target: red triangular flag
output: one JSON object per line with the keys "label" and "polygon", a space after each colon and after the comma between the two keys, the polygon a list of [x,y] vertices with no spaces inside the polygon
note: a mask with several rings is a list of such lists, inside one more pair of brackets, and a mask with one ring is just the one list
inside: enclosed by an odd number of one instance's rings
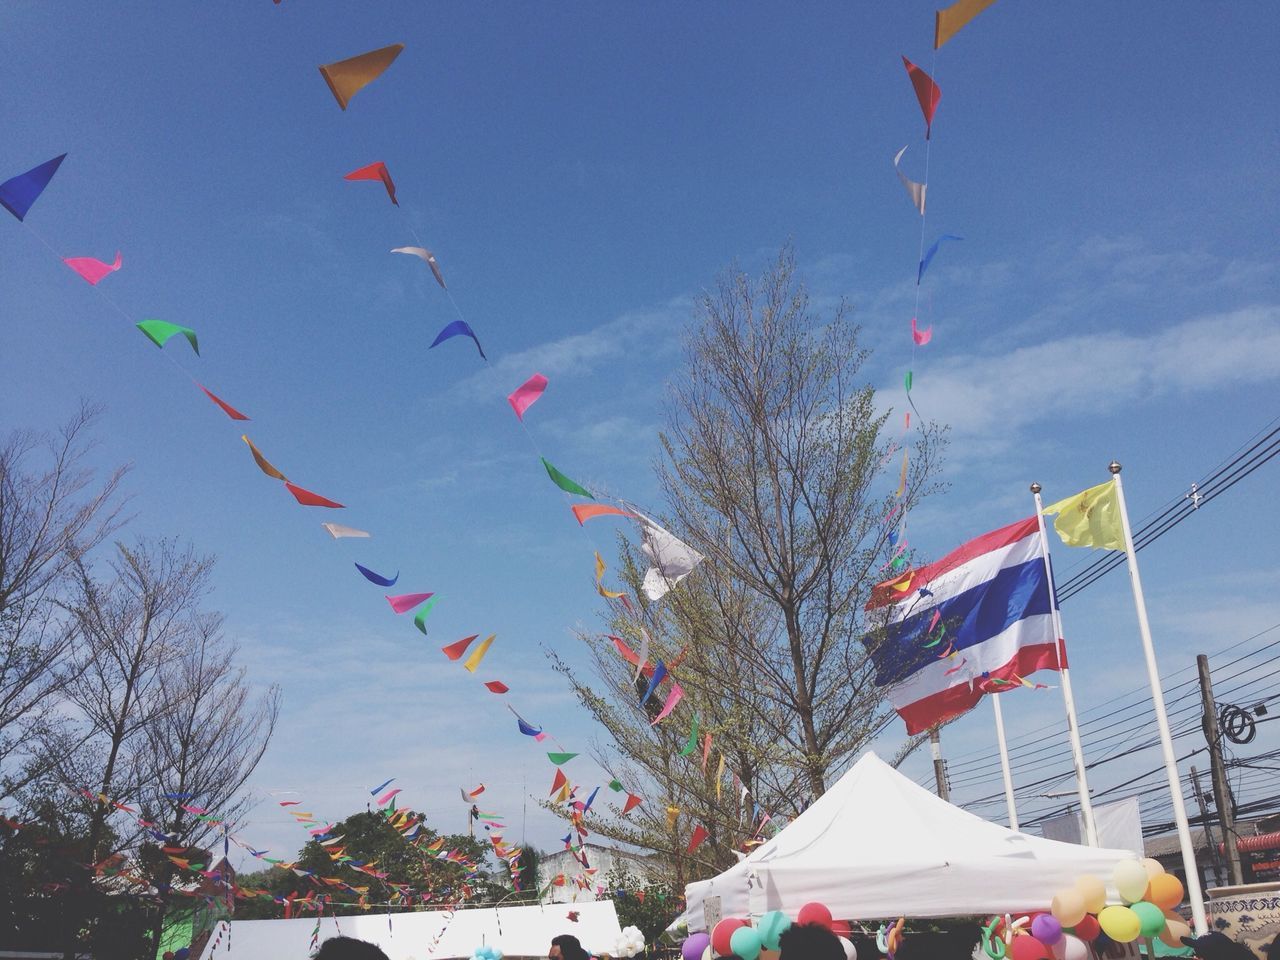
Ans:
{"label": "red triangular flag", "polygon": [[704,827],[700,825],[696,825],[686,851],[688,854],[692,854],[708,837],[708,833]]}
{"label": "red triangular flag", "polygon": [[558,767],[556,773],[550,793],[553,795],[562,790],[567,784],[567,778]]}
{"label": "red triangular flag", "polygon": [[315,506],[333,508],[344,508],[344,505],[304,489],[286,481],[285,486],[300,504],[308,506]]}
{"label": "red triangular flag", "polygon": [[442,652],[452,661],[456,661],[464,655],[470,643],[476,639],[479,635],[471,635],[442,648]]}
{"label": "red triangular flag", "polygon": [[639,889],[636,893],[636,897],[638,901],[642,904],[644,903],[646,895],[646,889]]}
{"label": "red triangular flag", "polygon": [[637,795],[628,793],[627,799],[621,814],[625,815],[643,802],[643,798]]}
{"label": "red triangular flag", "polygon": [[233,420],[248,421],[250,418],[241,413],[214,394],[202,385],[197,383],[201,390]]}
{"label": "red triangular flag", "polygon": [[508,692],[509,688],[503,682],[494,680],[496,681],[489,681],[484,684],[489,691],[496,694],[504,694]]}
{"label": "red triangular flag", "polygon": [[926,122],[926,140],[930,137],[932,119],[940,100],[941,90],[929,75],[903,56],[902,58],[917,96]]}
{"label": "red triangular flag", "polygon": [[384,162],[378,161],[346,174],[343,178],[349,181],[366,180],[381,181],[394,205],[399,205],[395,193],[395,186]]}

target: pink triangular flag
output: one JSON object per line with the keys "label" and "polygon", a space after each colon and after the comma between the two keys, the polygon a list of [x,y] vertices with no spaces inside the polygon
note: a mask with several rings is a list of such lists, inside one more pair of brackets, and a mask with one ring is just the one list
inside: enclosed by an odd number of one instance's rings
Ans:
{"label": "pink triangular flag", "polygon": [[652,721],[651,725],[655,725],[669,715],[680,701],[684,695],[682,689],[678,683],[673,682],[663,707],[657,717]]}
{"label": "pink triangular flag", "polygon": [[928,344],[932,336],[932,325],[924,330],[919,330],[917,324],[917,320],[914,316],[911,321],[911,330],[914,343],[921,346]]}
{"label": "pink triangular flag", "polygon": [[122,265],[122,254],[118,251],[112,264],[108,264],[94,258],[88,257],[64,258],[64,263],[90,284],[95,286],[106,276],[119,270]]}
{"label": "pink triangular flag", "polygon": [[385,597],[396,614],[402,614],[414,608],[432,597],[434,593],[417,593]]}
{"label": "pink triangular flag", "polygon": [[540,373],[536,373],[508,396],[508,401],[514,410],[518,418],[522,420],[525,412],[533,403],[537,401],[545,390],[548,384],[547,378]]}

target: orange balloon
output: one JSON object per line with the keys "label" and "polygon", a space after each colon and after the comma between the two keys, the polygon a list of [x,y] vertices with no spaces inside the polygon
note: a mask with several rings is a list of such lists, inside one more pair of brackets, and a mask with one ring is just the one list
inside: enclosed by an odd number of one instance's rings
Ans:
{"label": "orange balloon", "polygon": [[1145,899],[1164,910],[1172,910],[1182,901],[1184,894],[1183,884],[1177,877],[1171,874],[1166,873],[1151,877]]}

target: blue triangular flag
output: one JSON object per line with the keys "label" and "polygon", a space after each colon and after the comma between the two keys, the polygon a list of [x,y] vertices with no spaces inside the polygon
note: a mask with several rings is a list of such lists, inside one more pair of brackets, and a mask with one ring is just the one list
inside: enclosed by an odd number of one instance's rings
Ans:
{"label": "blue triangular flag", "polygon": [[654,691],[665,677],[667,673],[667,668],[663,662],[659,661],[644,693],[640,700],[642,706],[647,702]]}
{"label": "blue triangular flag", "polygon": [[355,565],[361,574],[372,583],[384,587],[389,587],[394,585],[398,579],[398,570],[395,576],[391,578],[387,578],[363,566],[357,562]]}
{"label": "blue triangular flag", "polygon": [[482,359],[487,359],[479,341],[471,327],[464,320],[455,320],[444,327],[428,349],[435,347],[444,341],[453,337],[461,335],[470,337],[475,343]]}
{"label": "blue triangular flag", "polygon": [[938,237],[925,253],[919,265],[917,282],[919,286],[923,274],[927,269],[938,250],[942,242],[949,240],[954,241],[959,241],[965,238],[954,235],[945,234]]}
{"label": "blue triangular flag", "polygon": [[63,154],[0,184],[0,204],[19,220],[23,221],[29,210],[47,186],[67,154]]}

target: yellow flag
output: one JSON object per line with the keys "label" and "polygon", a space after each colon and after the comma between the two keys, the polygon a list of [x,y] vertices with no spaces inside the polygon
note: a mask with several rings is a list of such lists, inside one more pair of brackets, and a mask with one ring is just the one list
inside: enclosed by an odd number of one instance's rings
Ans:
{"label": "yellow flag", "polygon": [[1058,514],[1053,525],[1065,545],[1121,550],[1125,548],[1115,482],[1107,481],[1043,508],[1044,515]]}
{"label": "yellow flag", "polygon": [[353,96],[385,71],[404,49],[404,44],[394,44],[347,59],[320,66],[319,69],[340,106],[344,111]]}
{"label": "yellow flag", "polygon": [[950,39],[974,18],[996,0],[958,0],[946,9],[936,11],[934,48],[938,49]]}
{"label": "yellow flag", "polygon": [[496,635],[491,634],[487,637],[477,646],[464,663],[464,667],[470,672],[475,673],[480,663],[495,639]]}

